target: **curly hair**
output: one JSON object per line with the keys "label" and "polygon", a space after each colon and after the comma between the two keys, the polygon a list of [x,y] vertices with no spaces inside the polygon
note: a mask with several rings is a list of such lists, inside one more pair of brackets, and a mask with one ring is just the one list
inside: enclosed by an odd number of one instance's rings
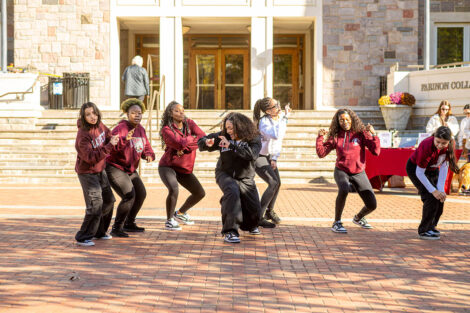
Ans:
{"label": "curly hair", "polygon": [[254,139],[259,136],[259,132],[253,121],[246,116],[240,113],[235,112],[231,112],[223,119],[222,126],[222,134],[225,135],[227,134],[226,125],[226,121],[230,121],[233,125],[233,132],[237,135],[238,139],[243,141],[248,142]]}
{"label": "curly hair", "polygon": [[328,138],[333,137],[333,138],[337,136],[341,127],[339,123],[339,119],[342,114],[348,114],[351,118],[352,123],[351,127],[351,131],[356,132],[354,133],[362,132],[365,130],[365,126],[361,120],[354,111],[351,110],[346,108],[342,108],[337,110],[332,120],[330,125],[328,134]]}
{"label": "curly hair", "polygon": [[[160,132],[159,130],[161,141],[162,146],[163,150],[165,147],[165,143],[163,137],[162,131],[165,126],[167,126],[171,129],[174,134],[176,134],[175,130],[173,126],[174,120],[173,122],[172,114],[173,110],[176,105],[180,105],[181,104],[176,101],[171,101],[166,107],[164,112],[163,112],[161,121],[160,126]],[[191,133],[191,132],[188,126],[186,115],[183,120],[183,133],[190,137]]]}
{"label": "curly hair", "polygon": [[253,120],[257,127],[259,127],[259,122],[261,118],[261,111],[266,114],[266,111],[270,106],[273,101],[273,99],[269,97],[264,97],[266,98],[258,99],[256,102],[253,111]]}
{"label": "curly hair", "polygon": [[128,113],[129,110],[131,106],[137,105],[141,108],[142,112],[142,114],[145,113],[146,109],[144,102],[136,98],[130,98],[128,99],[127,99],[121,103],[121,109],[123,113]]}

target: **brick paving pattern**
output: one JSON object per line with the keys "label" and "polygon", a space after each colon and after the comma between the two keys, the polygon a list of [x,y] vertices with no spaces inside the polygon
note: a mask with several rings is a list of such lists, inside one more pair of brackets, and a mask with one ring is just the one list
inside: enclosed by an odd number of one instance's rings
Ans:
{"label": "brick paving pattern", "polygon": [[[166,192],[161,186],[148,186],[148,195],[138,224],[145,227],[147,232],[107,241],[96,240],[96,247],[85,248],[74,245],[73,237],[79,226],[84,213],[82,191],[78,186],[50,186],[50,191],[33,186],[0,186],[0,312],[259,312],[469,312],[470,286],[470,213],[469,198],[450,196],[439,228],[442,232],[440,241],[424,241],[417,239],[416,229],[422,205],[411,187],[401,193],[391,192],[377,193],[378,208],[369,218],[374,230],[364,230],[351,223],[351,218],[361,206],[360,198],[354,193],[348,199],[343,218],[348,234],[335,234],[330,231],[336,193],[335,185],[283,185],[278,202],[279,212],[284,219],[283,225],[274,229],[263,229],[260,236],[241,235],[242,242],[237,245],[223,243],[220,233],[219,189],[214,185],[207,186],[207,197],[190,212],[198,220],[194,226],[184,226],[182,232],[170,232],[163,229],[164,204]],[[187,193],[181,189],[179,204]]]}

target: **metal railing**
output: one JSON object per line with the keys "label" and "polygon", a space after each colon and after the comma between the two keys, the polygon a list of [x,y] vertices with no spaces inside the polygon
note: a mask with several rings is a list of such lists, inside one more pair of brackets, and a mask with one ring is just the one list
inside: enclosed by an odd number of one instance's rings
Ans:
{"label": "metal railing", "polygon": [[[470,66],[470,62],[468,61],[464,61],[466,62],[458,62],[443,64],[434,65],[430,65],[429,69],[438,69],[455,68],[467,66]],[[419,70],[424,70],[424,65],[404,65],[403,68],[421,71]],[[399,63],[398,62],[396,63],[390,67],[390,72],[399,71],[400,67]]]}
{"label": "metal railing", "polygon": [[[30,88],[29,88],[25,91],[18,91],[8,92],[1,95],[0,94],[0,102],[23,101],[24,99],[25,94],[32,94],[34,91],[34,87],[39,80],[40,76],[38,75]],[[16,95],[16,99],[15,100],[11,99],[1,99],[2,98],[9,95]]]}

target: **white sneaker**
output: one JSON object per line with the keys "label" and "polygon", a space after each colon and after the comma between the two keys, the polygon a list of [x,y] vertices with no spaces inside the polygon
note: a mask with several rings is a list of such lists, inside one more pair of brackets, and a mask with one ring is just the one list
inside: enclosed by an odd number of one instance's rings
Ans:
{"label": "white sneaker", "polygon": [[93,246],[96,244],[91,240],[86,240],[82,242],[77,241],[76,244],[80,246]]}
{"label": "white sneaker", "polygon": [[179,225],[177,221],[176,222],[174,218],[170,218],[172,219],[167,220],[165,224],[165,228],[168,230],[172,230],[179,231],[182,229]]}
{"label": "white sneaker", "polygon": [[331,230],[336,233],[347,233],[347,231],[343,226],[341,221],[336,221],[332,226]]}
{"label": "white sneaker", "polygon": [[93,237],[93,240],[109,240],[113,238],[110,234],[105,234],[104,236],[100,237]]}
{"label": "white sneaker", "polygon": [[174,214],[174,218],[183,223],[183,224],[190,225],[194,225],[194,221],[192,220],[191,219],[189,214],[185,213],[181,213],[178,211],[177,210]]}

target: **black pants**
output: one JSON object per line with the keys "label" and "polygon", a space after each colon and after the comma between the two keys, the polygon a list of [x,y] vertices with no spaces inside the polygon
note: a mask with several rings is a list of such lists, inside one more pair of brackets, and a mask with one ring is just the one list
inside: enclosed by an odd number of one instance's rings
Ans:
{"label": "black pants", "polygon": [[356,216],[360,219],[375,210],[377,206],[376,198],[371,185],[364,171],[356,174],[349,174],[339,168],[335,168],[334,173],[334,178],[338,188],[338,195],[336,199],[335,214],[335,221],[341,220],[341,216],[345,205],[346,199],[350,190],[350,184],[352,184],[363,201],[365,205],[362,209]]}
{"label": "black pants", "polygon": [[166,199],[166,207],[167,219],[172,218],[175,211],[179,192],[178,183],[180,184],[191,193],[179,210],[181,213],[185,213],[205,196],[205,192],[201,184],[193,173],[187,174],[183,174],[175,171],[173,168],[160,166],[158,169],[160,177],[163,182],[168,189],[169,193]]}
{"label": "black pants", "polygon": [[[423,203],[422,218],[421,222],[418,228],[418,233],[420,234],[430,230],[436,227],[441,216],[443,212],[444,203],[442,203],[437,199],[430,193],[428,191],[416,175],[416,171],[417,165],[408,160],[406,167],[406,169],[408,176],[417,189]],[[436,186],[437,184],[439,173],[438,169],[433,171],[426,171],[425,175],[433,186]]]}
{"label": "black pants", "polygon": [[222,221],[223,226],[222,230],[222,234],[233,232],[239,235],[238,228],[248,231],[258,226],[261,215],[261,209],[259,197],[255,182],[253,178],[247,178],[239,180],[231,177],[224,172],[216,171],[216,181],[223,193],[223,195],[220,201],[221,205]]}
{"label": "black pants", "polygon": [[107,165],[106,169],[109,179],[109,181],[112,187],[121,198],[121,201],[118,206],[113,227],[113,229],[122,230],[124,223],[132,224],[141,208],[146,196],[146,189],[140,177],[137,172],[129,174],[111,165]]}
{"label": "black pants", "polygon": [[80,242],[87,240],[91,240],[94,236],[101,237],[105,235],[112,219],[113,211],[113,207],[115,200],[114,196],[110,187],[106,172],[104,170],[100,173],[92,174],[77,174],[82,187],[86,205],[86,214],[80,229],[76,234],[75,239]]}
{"label": "black pants", "polygon": [[271,166],[271,161],[269,156],[260,155],[255,163],[255,171],[268,185],[261,198],[261,218],[263,217],[266,210],[273,210],[280,189],[281,183],[279,172],[278,168],[274,169]]}

